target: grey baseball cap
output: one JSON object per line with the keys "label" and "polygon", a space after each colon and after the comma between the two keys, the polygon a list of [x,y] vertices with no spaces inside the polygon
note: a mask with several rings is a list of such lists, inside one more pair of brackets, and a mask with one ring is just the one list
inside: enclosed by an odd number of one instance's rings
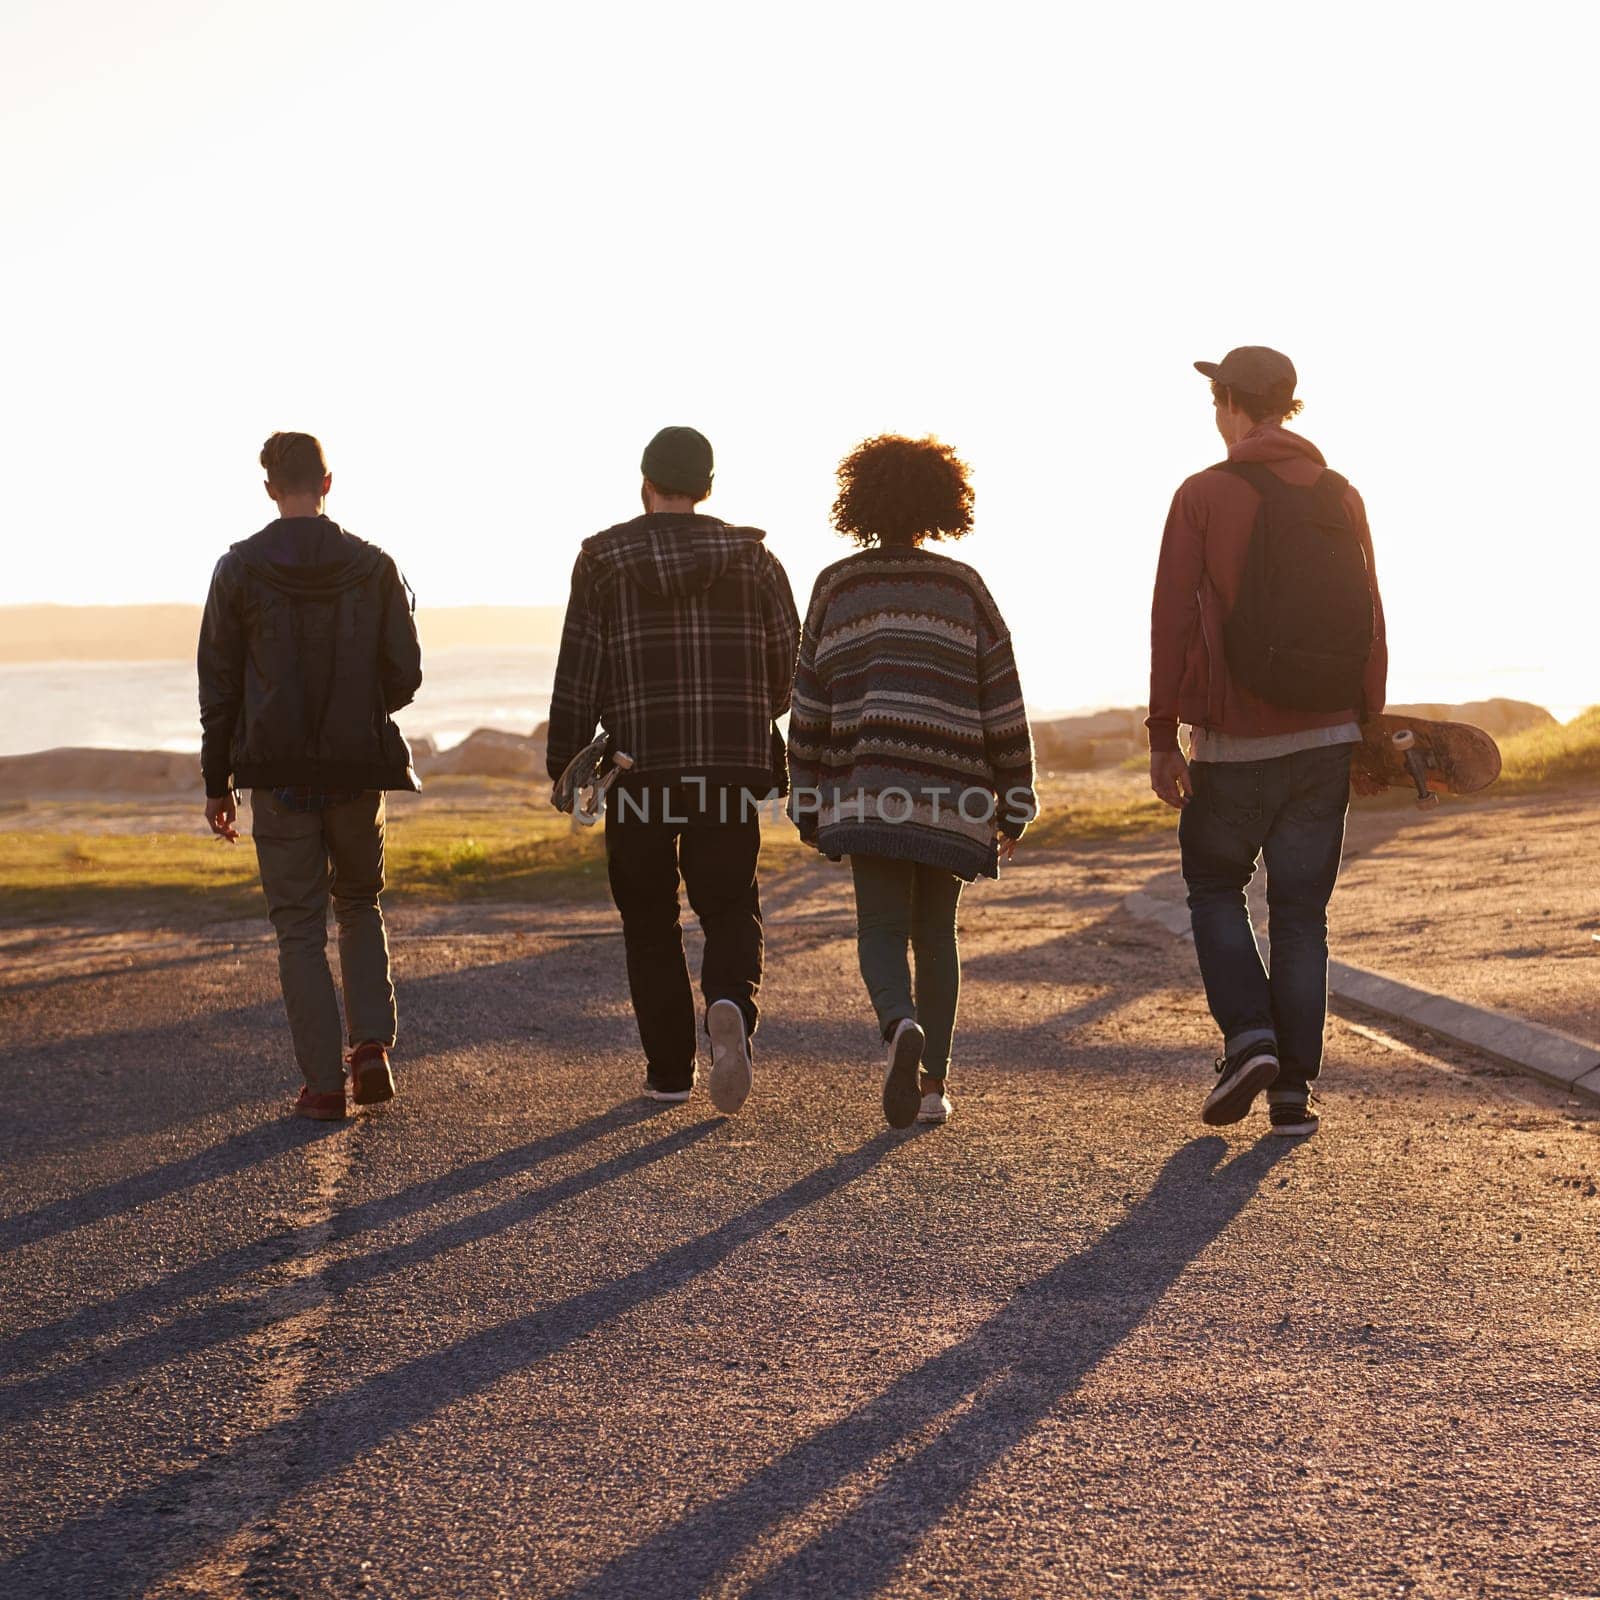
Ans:
{"label": "grey baseball cap", "polygon": [[1216,382],[1250,395],[1261,396],[1287,389],[1291,394],[1298,380],[1294,365],[1286,355],[1267,347],[1248,346],[1233,349],[1219,363],[1199,361],[1193,363],[1196,370]]}

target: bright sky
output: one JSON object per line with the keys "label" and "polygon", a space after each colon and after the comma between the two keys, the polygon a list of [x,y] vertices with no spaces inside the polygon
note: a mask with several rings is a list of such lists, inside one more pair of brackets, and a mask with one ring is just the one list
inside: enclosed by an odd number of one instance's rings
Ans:
{"label": "bright sky", "polygon": [[1220,457],[1206,385],[1189,364],[1247,342],[1286,349],[1301,371],[1302,428],[1367,496],[1390,614],[1396,698],[1519,694],[1573,706],[1600,698],[1591,613],[1600,565],[1591,465],[1598,345],[1589,232],[1596,134],[1590,41],[1570,4],[987,5],[862,0],[623,7],[353,0],[7,0],[0,21],[0,243],[7,328],[0,413],[7,533],[0,602],[199,600],[220,549],[269,520],[255,453],[274,427],[317,432],[336,472],[329,514],[396,553],[425,603],[561,602],[577,541],[635,511],[640,447],[666,421],[698,425],[719,453],[713,513],[766,526],[802,603],[818,568],[845,550],[827,526],[834,463],[864,434],[936,431],[973,463],[979,528],[959,552],[985,572],[1013,627],[1031,700],[1059,708],[1143,698],[1150,582],[1165,508],[1179,479]]}

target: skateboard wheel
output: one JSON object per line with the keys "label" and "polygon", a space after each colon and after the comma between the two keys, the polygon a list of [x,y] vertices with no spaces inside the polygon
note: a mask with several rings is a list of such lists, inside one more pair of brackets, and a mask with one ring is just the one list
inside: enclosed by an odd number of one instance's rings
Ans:
{"label": "skateboard wheel", "polygon": [[1402,751],[1410,750],[1416,744],[1416,737],[1414,732],[1408,729],[1401,729],[1395,731],[1391,736],[1391,740],[1395,748]]}

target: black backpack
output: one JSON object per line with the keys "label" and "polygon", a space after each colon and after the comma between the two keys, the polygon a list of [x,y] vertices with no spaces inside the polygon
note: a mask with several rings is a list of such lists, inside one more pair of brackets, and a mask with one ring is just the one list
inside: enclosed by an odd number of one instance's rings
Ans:
{"label": "black backpack", "polygon": [[1287,483],[1264,464],[1230,461],[1217,466],[1249,482],[1261,495],[1240,589],[1224,629],[1225,655],[1234,679],[1259,698],[1280,708],[1312,712],[1361,711],[1364,673],[1374,639],[1372,587],[1365,551],[1344,507],[1347,480],[1328,469],[1309,487]]}

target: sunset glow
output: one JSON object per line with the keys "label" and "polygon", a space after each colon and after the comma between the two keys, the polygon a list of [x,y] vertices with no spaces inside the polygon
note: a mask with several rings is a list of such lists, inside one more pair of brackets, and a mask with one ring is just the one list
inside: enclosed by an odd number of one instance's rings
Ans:
{"label": "sunset glow", "polygon": [[10,327],[0,423],[12,537],[4,601],[198,601],[220,549],[269,519],[254,453],[272,428],[310,428],[326,441],[336,473],[330,514],[396,552],[425,604],[561,603],[576,541],[636,509],[638,449],[661,422],[693,422],[718,448],[716,514],[763,525],[800,591],[839,547],[826,522],[836,460],[878,430],[939,433],[972,461],[979,505],[972,550],[1012,622],[1029,699],[1052,708],[1142,699],[1150,580],[1165,506],[1178,479],[1221,456],[1197,359],[1252,341],[1288,350],[1300,369],[1304,430],[1367,496],[1390,615],[1397,698],[1517,695],[1575,709],[1595,692],[1582,652],[1596,564],[1594,506],[1582,486],[1596,330],[1581,232],[1593,130],[1583,54],[1561,44],[1553,5],[1521,10],[1514,37],[1488,8],[971,9],[896,5],[581,11],[503,6],[163,4],[11,5],[0,66]]}

